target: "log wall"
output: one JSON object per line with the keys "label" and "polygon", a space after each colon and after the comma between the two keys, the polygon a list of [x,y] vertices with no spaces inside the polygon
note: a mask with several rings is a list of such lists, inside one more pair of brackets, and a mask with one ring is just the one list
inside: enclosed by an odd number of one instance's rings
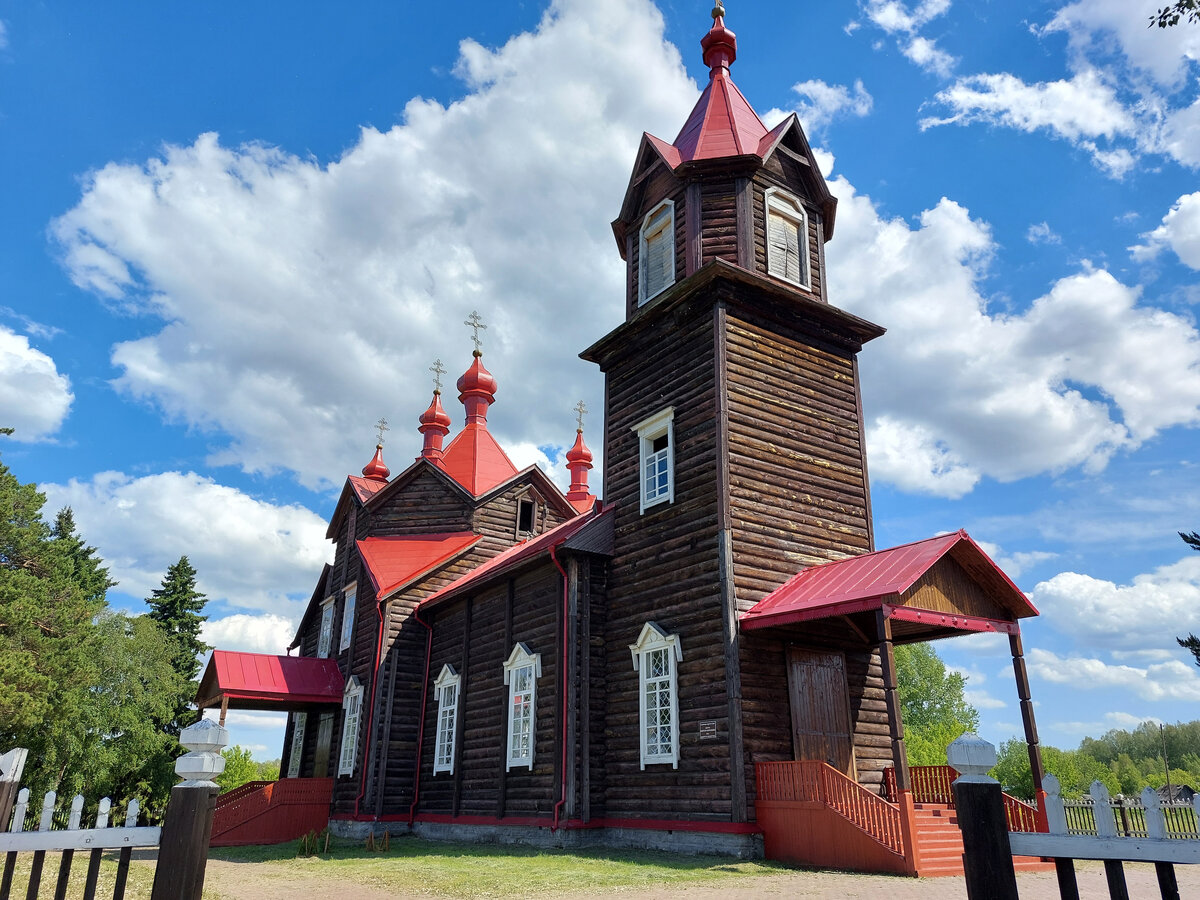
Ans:
{"label": "log wall", "polygon": [[675,280],[681,279],[687,270],[685,256],[687,211],[684,184],[660,163],[646,177],[636,215],[628,226],[627,271],[627,319],[637,311],[640,274],[640,232],[645,215],[664,200],[669,199],[674,202],[675,258]]}
{"label": "log wall", "polygon": [[805,167],[781,153],[775,153],[755,175],[752,181],[753,230],[755,270],[767,276],[766,211],[765,203],[766,189],[773,187],[781,188],[803,202],[808,217],[808,259],[811,290],[796,288],[813,299],[824,300],[823,217],[819,207],[810,201],[804,186],[808,179]]}

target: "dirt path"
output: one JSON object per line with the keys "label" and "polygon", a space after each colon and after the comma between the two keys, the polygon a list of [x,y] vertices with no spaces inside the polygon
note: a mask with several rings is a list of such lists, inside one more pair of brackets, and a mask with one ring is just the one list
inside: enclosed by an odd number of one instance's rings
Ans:
{"label": "dirt path", "polygon": [[[703,900],[721,898],[838,898],[842,900],[918,900],[963,900],[966,896],[963,878],[916,879],[823,872],[796,871],[777,875],[750,876],[713,884],[697,884],[649,892],[637,887],[600,894],[584,893],[561,895],[566,900],[614,900],[614,895],[628,894],[660,900]],[[233,862],[213,859],[208,864],[204,897],[225,900],[279,900],[310,897],[328,900],[426,900],[435,895],[430,892],[399,893],[379,887],[352,882],[339,882],[313,875],[297,875],[282,863]],[[1020,900],[1058,900],[1059,896],[1054,872],[1018,874]],[[1148,864],[1125,864],[1127,881],[1131,897],[1158,897],[1154,867]],[[1108,898],[1108,893],[1101,863],[1078,863],[1077,868],[1081,898]],[[1177,866],[1176,871],[1182,897],[1200,898],[1200,866]]]}

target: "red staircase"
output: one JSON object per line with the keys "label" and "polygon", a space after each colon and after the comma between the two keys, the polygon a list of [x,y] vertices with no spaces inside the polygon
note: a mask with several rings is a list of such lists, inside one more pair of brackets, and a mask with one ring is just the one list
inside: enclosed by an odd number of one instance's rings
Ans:
{"label": "red staircase", "polygon": [[[960,875],[964,873],[962,858],[963,852],[963,842],[955,811],[948,803],[920,802],[914,804],[915,822],[915,842],[917,846],[917,876],[922,877],[938,877]],[[1013,857],[1015,871],[1054,871],[1054,863],[1037,858],[1029,857]]]}
{"label": "red staircase", "polygon": [[217,797],[210,844],[214,847],[281,843],[298,838],[312,831],[321,832],[328,823],[333,784],[333,778],[288,778],[273,782],[250,782]]}

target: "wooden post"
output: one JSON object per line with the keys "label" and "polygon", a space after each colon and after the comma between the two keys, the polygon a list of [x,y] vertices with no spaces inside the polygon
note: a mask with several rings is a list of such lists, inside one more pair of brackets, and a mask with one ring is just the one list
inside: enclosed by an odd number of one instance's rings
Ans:
{"label": "wooden post", "polygon": [[1010,646],[1028,754],[1030,762],[1035,799],[1038,809],[1038,828],[1043,832],[1048,830],[1046,819],[1046,794],[1043,784],[1045,773],[1036,725],[1028,675],[1024,659],[1020,629],[1009,635]]}
{"label": "wooden post", "polygon": [[1019,900],[1001,788],[998,782],[985,775],[997,762],[995,747],[973,734],[966,734],[954,741],[947,750],[949,764],[962,775],[953,783],[956,812],[964,846],[963,859],[968,900]]}
{"label": "wooden post", "polygon": [[903,721],[897,686],[894,654],[890,621],[881,609],[877,612],[876,627],[886,706],[888,715],[896,792],[896,802],[900,810],[903,848],[909,874],[918,875],[919,851],[916,834],[915,811],[912,798],[910,774],[905,746]]}
{"label": "wooden post", "polygon": [[220,752],[228,743],[228,730],[210,720],[203,720],[183,730],[179,740],[190,752],[176,760],[176,774],[186,780],[172,789],[163,825],[151,900],[201,900],[216,798],[219,789],[211,779],[223,771],[225,762]]}
{"label": "wooden post", "polygon": [[0,756],[0,832],[8,831],[13,808],[20,785],[19,784],[27,756],[27,750],[23,748],[15,748]]}

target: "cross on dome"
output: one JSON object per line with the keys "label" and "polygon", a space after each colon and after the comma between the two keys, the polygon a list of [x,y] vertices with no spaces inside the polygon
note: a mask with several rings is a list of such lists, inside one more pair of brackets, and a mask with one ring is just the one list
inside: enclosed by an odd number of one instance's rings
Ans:
{"label": "cross on dome", "polygon": [[574,408],[577,414],[577,430],[581,433],[583,430],[583,424],[585,415],[588,411],[586,405],[583,400],[580,400]]}
{"label": "cross on dome", "polygon": [[439,357],[435,362],[433,366],[429,367],[429,371],[434,372],[434,392],[440,395],[442,384],[441,378],[447,371]]}
{"label": "cross on dome", "polygon": [[381,417],[376,424],[377,436],[377,445],[382,446],[384,442],[384,435],[386,431],[390,430],[387,421],[385,417]]}
{"label": "cross on dome", "polygon": [[482,319],[477,311],[473,311],[464,323],[473,330],[473,334],[472,339],[475,345],[474,355],[481,356],[481,339],[479,335],[480,330],[486,330],[487,326]]}

